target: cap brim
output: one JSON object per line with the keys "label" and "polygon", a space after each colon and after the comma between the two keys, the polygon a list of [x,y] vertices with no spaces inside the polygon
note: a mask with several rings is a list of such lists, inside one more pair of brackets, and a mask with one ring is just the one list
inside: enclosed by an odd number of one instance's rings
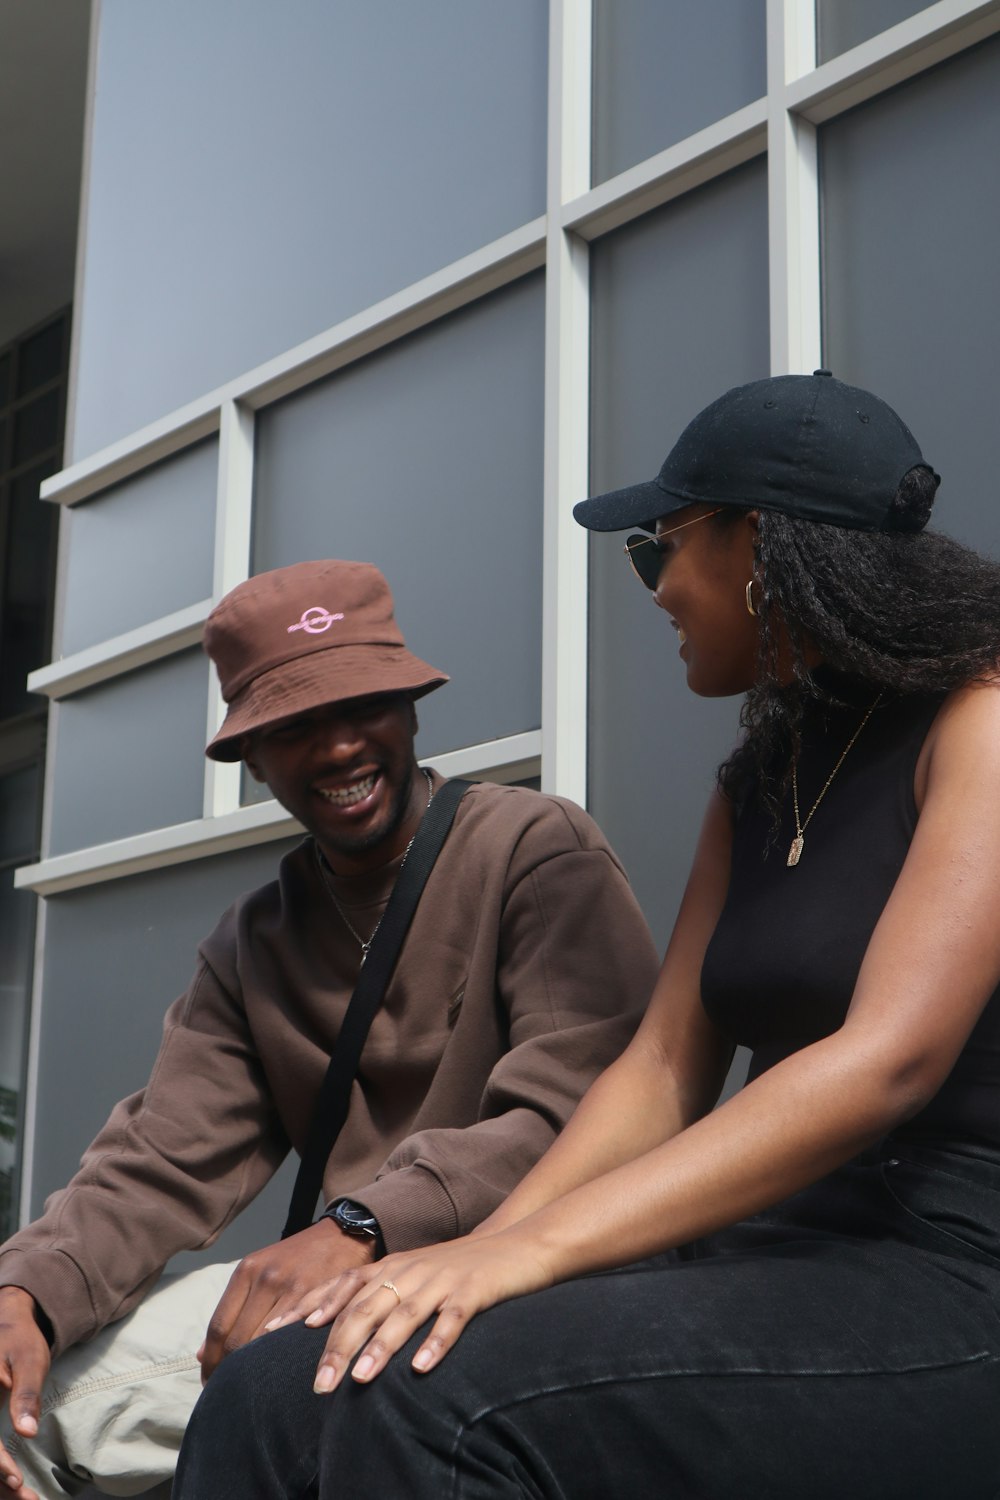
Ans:
{"label": "cap brim", "polygon": [[573,516],[577,522],[588,529],[603,532],[618,531],[637,526],[648,531],[654,531],[656,520],[693,502],[669,494],[654,480],[603,494],[580,502],[573,508]]}
{"label": "cap brim", "polygon": [[241,760],[244,736],[284,720],[323,706],[353,698],[405,693],[413,698],[422,697],[450,679],[399,645],[341,645],[326,651],[317,651],[280,665],[254,679],[230,702],[224,723],[206,748],[205,755],[217,761],[232,762]]}

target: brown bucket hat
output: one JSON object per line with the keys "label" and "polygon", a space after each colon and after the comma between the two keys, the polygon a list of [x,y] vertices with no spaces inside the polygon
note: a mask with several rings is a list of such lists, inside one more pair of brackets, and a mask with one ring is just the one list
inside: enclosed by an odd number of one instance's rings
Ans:
{"label": "brown bucket hat", "polygon": [[228,712],[223,725],[207,747],[206,754],[217,761],[240,760],[243,736],[286,718],[339,700],[384,693],[405,693],[415,699],[446,683],[449,678],[409,652],[395,619],[391,592],[380,570],[368,563],[334,560],[299,563],[254,576],[228,593],[209,615],[204,632],[204,648],[216,666]]}

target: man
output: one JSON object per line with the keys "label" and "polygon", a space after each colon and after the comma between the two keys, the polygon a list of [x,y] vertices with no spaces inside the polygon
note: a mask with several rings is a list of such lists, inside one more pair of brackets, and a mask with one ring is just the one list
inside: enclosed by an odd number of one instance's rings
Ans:
{"label": "man", "polygon": [[[307,1229],[229,1266],[167,1279],[145,1297],[172,1254],[210,1244],[273,1174],[290,1147],[302,1151],[331,1048],[388,898],[440,778],[415,762],[416,700],[448,679],[406,650],[383,575],[367,563],[302,563],[251,579],[225,598],[208,619],[204,643],[218,670],[229,711],[207,754],[245,763],[312,835],[282,861],[277,881],[237,901],[202,945],[192,986],[167,1014],[163,1043],[146,1090],[118,1104],[69,1186],[49,1199],[43,1216],[0,1249],[0,1380],[9,1387],[13,1431],[0,1455],[0,1478],[23,1482],[22,1496],[76,1494],[91,1476],[108,1493],[139,1494],[168,1475],[199,1385],[224,1355],[260,1334],[312,1287],[379,1254],[464,1234],[490,1213],[548,1145],[593,1077],[621,1050],[656,977],[654,946],[618,863],[592,821],[574,805],[518,788],[477,785],[467,792],[428,881],[362,1055],[347,1119],[327,1163],[323,1189],[328,1211]],[[52,1353],[59,1357],[40,1404]]]}

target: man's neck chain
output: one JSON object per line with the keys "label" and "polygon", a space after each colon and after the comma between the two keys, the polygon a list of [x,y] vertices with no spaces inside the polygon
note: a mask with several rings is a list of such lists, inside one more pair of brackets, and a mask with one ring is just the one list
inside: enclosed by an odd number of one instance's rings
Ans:
{"label": "man's neck chain", "polygon": [[[380,927],[385,911],[380,915],[370,936],[366,941],[353,925],[333,888],[330,868],[318,844],[313,843],[323,884],[344,925],[360,946],[361,950],[360,966],[363,966]],[[397,876],[405,864],[419,830],[419,826],[407,844],[398,867]],[[425,768],[420,768],[427,779],[428,787],[428,796],[425,808],[429,807],[434,794],[433,782],[429,771]]]}

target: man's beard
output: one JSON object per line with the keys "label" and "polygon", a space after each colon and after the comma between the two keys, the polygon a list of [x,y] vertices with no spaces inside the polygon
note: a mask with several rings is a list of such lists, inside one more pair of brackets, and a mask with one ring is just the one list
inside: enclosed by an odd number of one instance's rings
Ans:
{"label": "man's beard", "polygon": [[411,765],[402,781],[396,788],[389,806],[387,819],[384,824],[352,837],[340,835],[335,839],[327,835],[324,841],[331,849],[345,855],[354,855],[366,852],[391,839],[406,817],[413,786],[415,766]]}

